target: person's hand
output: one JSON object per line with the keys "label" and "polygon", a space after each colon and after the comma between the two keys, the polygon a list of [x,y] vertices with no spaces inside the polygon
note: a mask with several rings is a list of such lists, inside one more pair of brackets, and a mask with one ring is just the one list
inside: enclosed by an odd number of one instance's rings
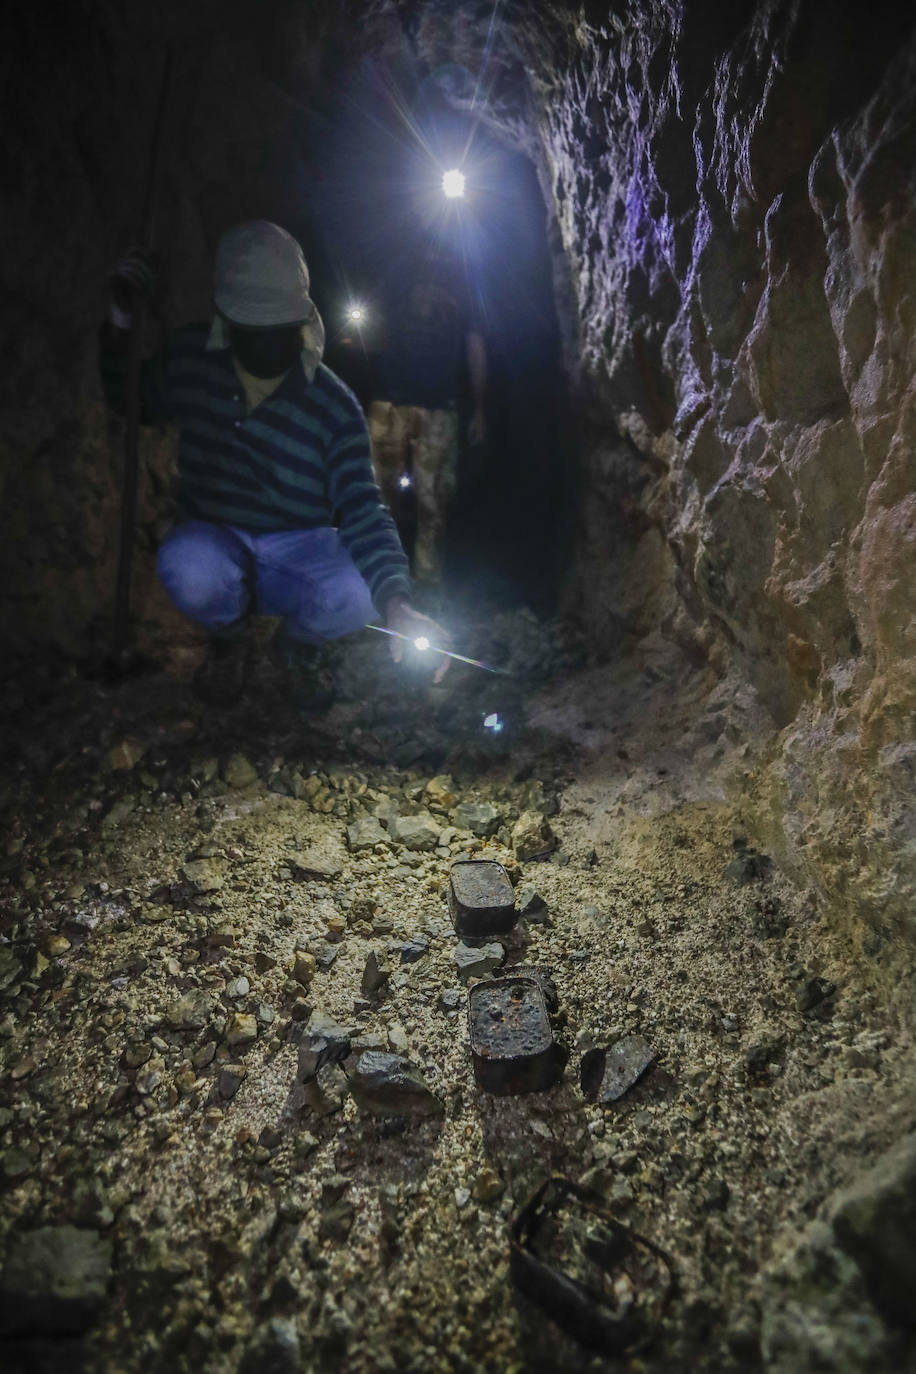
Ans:
{"label": "person's hand", "polygon": [[132,321],[132,310],[138,300],[149,300],[158,285],[158,267],[155,255],[142,246],[133,246],[123,255],[110,275],[109,280],[112,307],[111,312],[112,323],[121,328],[130,328]]}
{"label": "person's hand", "polygon": [[[430,651],[434,653],[434,646],[447,647],[451,642],[451,637],[447,631],[431,618],[417,611],[405,600],[396,598],[389,603],[387,614],[387,628],[411,640],[425,639],[429,643]],[[404,639],[393,637],[390,641],[392,658],[396,664],[402,661],[405,645]],[[441,682],[450,666],[452,660],[442,654],[433,679],[434,683]]]}
{"label": "person's hand", "polygon": [[471,417],[468,428],[468,439],[471,444],[481,444],[485,441],[486,435],[486,416],[482,407],[475,410]]}

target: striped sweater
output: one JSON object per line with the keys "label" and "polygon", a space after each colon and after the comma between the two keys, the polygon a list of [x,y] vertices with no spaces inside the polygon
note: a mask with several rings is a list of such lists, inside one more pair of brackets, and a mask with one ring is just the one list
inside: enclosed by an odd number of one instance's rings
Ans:
{"label": "striped sweater", "polygon": [[[320,364],[311,384],[300,366],[294,366],[275,391],[250,414],[228,350],[207,350],[208,326],[192,325],[173,333],[164,351],[143,363],[141,374],[141,420],[146,423],[176,423],[179,427],[179,498],[184,516],[261,533],[339,525],[339,533],[381,612],[392,595],[409,597],[408,564],[394,523],[381,498],[372,468],[367,424],[355,395],[330,369]],[[102,334],[100,372],[110,406],[123,414],[128,360],[122,341],[106,326]]]}

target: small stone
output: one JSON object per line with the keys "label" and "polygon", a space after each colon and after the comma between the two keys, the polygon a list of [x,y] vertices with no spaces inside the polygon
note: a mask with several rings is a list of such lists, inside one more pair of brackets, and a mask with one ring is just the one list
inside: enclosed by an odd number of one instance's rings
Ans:
{"label": "small stone", "polygon": [[373,817],[362,817],[347,827],[347,842],[351,852],[357,852],[368,849],[372,849],[377,844],[386,842],[388,837],[377,818]]}
{"label": "small stone", "polygon": [[322,1208],[318,1231],[319,1240],[339,1244],[346,1243],[355,1217],[355,1208],[353,1203],[343,1199]]}
{"label": "small stone", "polygon": [[295,1158],[301,1161],[313,1154],[320,1144],[318,1138],[308,1131],[302,1131],[295,1137],[293,1145],[293,1154]]}
{"label": "small stone", "polygon": [[8,946],[0,945],[0,990],[12,985],[21,977],[22,967],[19,961]]}
{"label": "small stone", "polygon": [[462,1003],[464,995],[459,989],[445,989],[439,996],[438,1001],[438,1005],[441,1010],[448,1012],[456,1012]]}
{"label": "small stone", "polygon": [[429,780],[424,790],[428,804],[446,812],[457,804],[457,790],[453,779],[448,775],[439,775]]}
{"label": "small stone", "polygon": [[297,1073],[300,1080],[304,1082],[316,1076],[326,1064],[340,1062],[348,1056],[351,1046],[351,1031],[321,1013],[314,1012],[300,1044]]}
{"label": "small stone", "polygon": [[396,1054],[406,1055],[409,1049],[409,1039],[406,1030],[399,1022],[393,1022],[388,1028],[387,1037],[389,1050]]}
{"label": "small stone", "polygon": [[557,846],[557,838],[547,819],[542,813],[534,811],[523,811],[513,826],[511,834],[511,844],[516,857],[522,862],[548,854]]}
{"label": "small stone", "polygon": [[202,895],[219,892],[223,888],[225,879],[221,863],[217,861],[208,859],[185,860],[182,869],[183,876],[196,892]]}
{"label": "small stone", "polygon": [[350,1087],[357,1102],[363,1110],[380,1115],[400,1115],[418,1117],[442,1116],[443,1105],[429,1088],[418,1068],[400,1055],[368,1051],[360,1056],[350,1082]]}
{"label": "small stone", "polygon": [[339,840],[334,837],[333,841],[329,839],[309,845],[297,859],[296,867],[310,877],[327,881],[332,881],[340,876],[343,870],[343,850]]}
{"label": "small stone", "polygon": [[486,838],[494,834],[499,827],[501,820],[501,812],[490,803],[468,801],[457,804],[454,813],[454,822],[460,828],[482,838]]}
{"label": "small stone", "polygon": [[195,1069],[200,1069],[210,1064],[215,1056],[217,1045],[215,1040],[210,1040],[192,1055],[192,1064]]}
{"label": "small stone", "polygon": [[395,841],[411,850],[422,851],[433,850],[437,846],[441,827],[428,812],[413,816],[399,817],[390,824],[389,832]]}
{"label": "small stone", "polygon": [[586,1096],[602,1104],[617,1100],[638,1080],[656,1057],[649,1043],[636,1035],[623,1037],[608,1049],[594,1049],[583,1055],[581,1063],[581,1077],[582,1089]]}
{"label": "small stone", "polygon": [[379,955],[376,950],[371,950],[367,957],[361,981],[361,991],[364,997],[371,997],[378,994],[386,985],[391,975],[391,968]]}
{"label": "small stone", "polygon": [[819,977],[812,977],[805,979],[796,992],[796,1003],[800,1012],[807,1014],[816,1010],[821,1010],[821,1005],[834,996],[837,990],[836,985],[829,980]]}
{"label": "small stone", "polygon": [[419,937],[414,937],[401,947],[400,960],[402,964],[411,964],[417,962],[429,953],[429,945],[427,941]]}
{"label": "small stone", "polygon": [[234,1013],[227,1019],[224,1030],[224,1038],[230,1047],[249,1043],[257,1039],[257,1024],[256,1019],[252,1014]]}
{"label": "small stone", "polygon": [[473,1196],[479,1202],[486,1204],[494,1201],[505,1192],[505,1184],[503,1180],[495,1170],[488,1166],[484,1166],[477,1175],[473,1187]]}
{"label": "small stone", "polygon": [[315,955],[317,971],[326,972],[330,969],[340,953],[339,945],[325,944],[318,949]]}
{"label": "small stone", "polygon": [[220,1096],[227,1100],[232,1098],[235,1094],[247,1075],[247,1069],[243,1064],[230,1063],[224,1065],[220,1071],[217,1082]]}
{"label": "small stone", "polygon": [[291,975],[294,981],[305,987],[309,987],[317,971],[317,961],[315,955],[309,952],[298,950],[295,954]]}
{"label": "small stone", "polygon": [[226,996],[232,1000],[236,1000],[246,996],[250,990],[249,980],[244,976],[239,976],[230,980],[226,987]]}
{"label": "small stone", "polygon": [[315,1077],[306,1082],[303,1093],[303,1101],[304,1107],[320,1117],[332,1115],[341,1109],[349,1088],[349,1084],[346,1075],[336,1063],[324,1064]]}
{"label": "small stone", "polygon": [[505,958],[504,946],[496,942],[476,947],[460,942],[454,952],[454,959],[458,975],[465,981],[472,977],[484,977],[502,964]]}
{"label": "small stone", "polygon": [[455,1203],[456,1207],[459,1211],[466,1207],[471,1197],[470,1190],[463,1186],[455,1188],[454,1193]]}
{"label": "small stone", "polygon": [[178,1030],[200,1030],[207,1024],[212,1014],[215,1003],[211,995],[201,988],[192,988],[175,1001],[168,1004],[165,1011],[165,1020],[169,1027]]}
{"label": "small stone", "polygon": [[524,883],[519,889],[516,900],[518,913],[532,923],[537,923],[546,919],[547,911],[547,904],[534,883]]}
{"label": "small stone", "polygon": [[126,1046],[123,1056],[124,1066],[129,1069],[135,1069],[146,1063],[150,1058],[152,1050],[150,1045],[140,1042]]}
{"label": "small stone", "polygon": [[126,737],[110,749],[106,757],[107,767],[113,771],[131,771],[143,757],[148,747],[133,737]]}
{"label": "small stone", "polygon": [[44,952],[48,958],[55,958],[67,952],[72,946],[71,940],[59,933],[53,933],[44,938],[43,945]]}
{"label": "small stone", "polygon": [[258,781],[258,772],[252,763],[242,753],[233,753],[222,770],[223,781],[231,788],[238,790],[244,790]]}

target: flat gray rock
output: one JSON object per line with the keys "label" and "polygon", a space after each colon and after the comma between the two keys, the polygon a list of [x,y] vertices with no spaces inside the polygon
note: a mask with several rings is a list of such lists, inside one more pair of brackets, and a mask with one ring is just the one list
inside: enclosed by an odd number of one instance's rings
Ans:
{"label": "flat gray rock", "polygon": [[323,1013],[313,1012],[299,1049],[298,1078],[304,1082],[315,1077],[325,1065],[342,1061],[350,1054],[351,1031],[335,1022]]}
{"label": "flat gray rock", "polygon": [[454,822],[459,829],[471,831],[474,835],[485,838],[495,833],[499,826],[502,813],[491,803],[469,801],[460,803],[454,810]]}
{"label": "flat gray rock", "polygon": [[379,1115],[399,1115],[417,1117],[442,1116],[443,1105],[426,1083],[418,1068],[402,1055],[369,1050],[362,1054],[350,1079],[350,1088],[356,1101],[363,1110]]}
{"label": "flat gray rock", "polygon": [[455,947],[454,958],[457,971],[460,977],[465,980],[471,977],[484,977],[500,966],[505,958],[505,947],[496,941],[482,946],[471,946],[461,942]]}
{"label": "flat gray rock", "polygon": [[376,817],[369,816],[360,818],[347,827],[347,839],[350,850],[354,852],[372,848],[378,843],[385,843],[389,837]]}
{"label": "flat gray rock", "polygon": [[390,822],[389,831],[394,840],[411,850],[428,851],[435,849],[438,843],[441,827],[428,812],[413,816],[400,816]]}
{"label": "flat gray rock", "polygon": [[605,1103],[617,1100],[632,1087],[654,1060],[656,1054],[648,1042],[636,1035],[624,1037],[608,1048],[595,1048],[583,1055],[581,1066],[581,1085],[586,1096],[599,1103]]}

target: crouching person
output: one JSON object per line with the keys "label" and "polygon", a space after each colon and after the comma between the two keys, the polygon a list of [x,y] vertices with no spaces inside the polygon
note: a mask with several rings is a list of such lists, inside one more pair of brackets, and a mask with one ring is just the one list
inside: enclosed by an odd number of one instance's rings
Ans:
{"label": "crouching person", "polygon": [[[324,691],[316,691],[316,661],[320,645],[381,618],[396,634],[445,642],[445,631],[411,606],[407,561],[394,522],[383,504],[372,470],[367,428],[359,403],[346,385],[321,362],[325,329],[310,296],[307,266],[297,241],[275,223],[254,220],[227,231],[219,242],[215,265],[213,322],[177,330],[141,370],[141,419],[148,423],[173,422],[179,426],[179,501],[183,519],[159,547],[158,574],[175,606],[210,633],[209,652],[194,681],[199,695],[211,704],[230,705],[242,695],[250,656],[249,618],[253,613],[283,618],[274,643],[304,711],[327,704]],[[130,302],[153,288],[154,274],[148,254],[132,249],[112,275],[112,313],[102,332],[102,379],[111,406],[124,410]],[[392,655],[400,660],[403,640],[391,638]],[[444,655],[436,672],[439,680],[450,662]]]}

